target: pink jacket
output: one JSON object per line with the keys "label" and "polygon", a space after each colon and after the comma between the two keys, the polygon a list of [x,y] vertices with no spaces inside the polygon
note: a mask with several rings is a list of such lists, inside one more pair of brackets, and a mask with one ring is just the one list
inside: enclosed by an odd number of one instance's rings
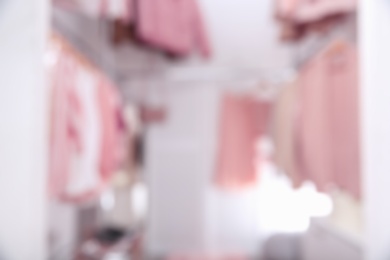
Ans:
{"label": "pink jacket", "polygon": [[278,16],[284,19],[297,23],[307,23],[315,21],[320,20],[328,16],[336,14],[347,13],[356,10],[357,0],[277,0],[277,12]]}
{"label": "pink jacket", "polygon": [[304,69],[300,77],[299,93],[300,103],[300,118],[297,124],[298,159],[300,163],[302,178],[314,181],[320,190],[325,190],[332,184],[346,190],[356,197],[360,197],[360,158],[358,90],[357,71],[357,53],[355,47],[349,46],[337,54],[334,54],[331,47],[316,58]]}
{"label": "pink jacket", "polygon": [[219,187],[230,189],[238,189],[255,184],[257,179],[257,154],[256,145],[261,135],[266,132],[270,109],[269,104],[257,101],[249,97],[241,97],[226,93],[222,101],[222,106],[219,136],[219,142],[218,157],[215,181]]}
{"label": "pink jacket", "polygon": [[152,45],[178,55],[188,55],[197,47],[204,56],[208,57],[211,52],[210,46],[203,23],[199,8],[196,0],[142,0],[137,2],[137,27],[140,38]]}

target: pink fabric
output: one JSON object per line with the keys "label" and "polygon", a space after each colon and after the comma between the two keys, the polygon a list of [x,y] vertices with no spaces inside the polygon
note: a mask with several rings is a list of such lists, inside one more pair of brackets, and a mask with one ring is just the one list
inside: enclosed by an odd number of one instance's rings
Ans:
{"label": "pink fabric", "polygon": [[222,104],[221,118],[219,135],[218,165],[215,180],[216,184],[220,187],[230,189],[238,189],[256,184],[257,176],[256,165],[257,163],[256,144],[259,139],[266,131],[270,108],[269,104],[254,100],[250,97],[242,97],[231,94],[226,94],[223,99]]}
{"label": "pink fabric", "polygon": [[50,193],[57,198],[63,189],[63,183],[66,183],[69,169],[69,164],[67,163],[70,159],[70,155],[72,151],[72,143],[80,143],[80,141],[76,138],[78,135],[75,127],[72,139],[67,130],[72,129],[71,123],[69,120],[72,116],[68,104],[68,98],[72,92],[72,82],[74,79],[74,65],[71,60],[70,60],[65,57],[59,57],[58,65],[50,69],[50,82],[52,83],[51,100],[51,105],[52,109],[51,118],[50,145],[50,152],[51,158],[49,162],[50,175],[49,182]]}
{"label": "pink fabric", "polygon": [[155,46],[179,55],[189,55],[197,46],[203,55],[208,57],[211,52],[209,42],[205,30],[199,8],[197,4],[196,0],[143,0],[137,2],[138,8],[137,12],[138,32],[140,37],[147,42]]}
{"label": "pink fabric", "polygon": [[280,17],[297,23],[306,23],[315,21],[320,20],[328,16],[336,14],[347,13],[356,10],[357,0],[278,0],[278,8],[277,12]]}
{"label": "pink fabric", "polygon": [[125,150],[124,130],[120,124],[118,116],[121,106],[119,94],[113,85],[102,79],[98,87],[99,108],[102,119],[102,125],[103,129],[102,138],[102,142],[100,160],[100,169],[103,179],[109,179],[115,170],[119,168],[121,162],[123,162]]}
{"label": "pink fabric", "polygon": [[62,44],[57,39],[50,43],[50,53],[56,57],[56,63],[51,65],[48,72],[51,84],[52,98],[50,148],[50,164],[49,189],[52,197],[69,202],[82,203],[97,197],[107,185],[125,155],[124,128],[118,123],[118,111],[120,107],[120,100],[116,88],[105,78],[95,70],[87,66],[71,52],[68,46]]}
{"label": "pink fabric", "polygon": [[350,46],[337,55],[329,51],[324,52],[307,66],[300,77],[300,119],[297,125],[298,129],[298,145],[302,174],[302,178],[314,181],[320,190],[325,191],[329,185],[335,185],[346,190],[356,197],[360,197],[360,154],[358,108],[357,54],[354,47]]}

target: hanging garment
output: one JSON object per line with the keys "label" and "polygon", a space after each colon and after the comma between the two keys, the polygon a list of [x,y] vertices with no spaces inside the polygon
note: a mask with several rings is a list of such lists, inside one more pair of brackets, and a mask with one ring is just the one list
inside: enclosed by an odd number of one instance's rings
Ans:
{"label": "hanging garment", "polygon": [[217,186],[228,189],[238,189],[247,187],[255,184],[257,179],[257,152],[256,145],[261,136],[266,133],[270,109],[269,103],[261,102],[247,96],[239,96],[231,94],[225,94],[222,101],[222,110],[219,134],[219,143],[217,169],[215,180]]}
{"label": "hanging garment", "polygon": [[137,2],[137,30],[140,38],[147,43],[151,45],[164,50],[170,53],[181,56],[185,56],[189,54],[196,48],[200,49],[203,56],[208,57],[211,52],[210,45],[206,33],[198,5],[196,0],[143,0]]}
{"label": "hanging garment", "polygon": [[80,201],[89,198],[99,190],[102,184],[100,180],[98,167],[98,157],[100,136],[99,135],[100,127],[99,116],[97,112],[96,92],[93,88],[94,84],[94,79],[84,71],[80,70],[78,63],[71,57],[59,54],[57,63],[52,70],[51,80],[52,84],[52,114],[51,118],[52,122],[51,135],[50,186],[51,194],[58,199],[70,201]]}
{"label": "hanging garment", "polygon": [[50,193],[53,197],[67,202],[82,203],[97,197],[108,184],[117,167],[124,156],[125,142],[121,142],[124,130],[118,122],[118,110],[120,106],[119,97],[115,88],[99,73],[78,57],[75,52],[54,36],[50,44],[50,53],[55,61],[49,69],[52,97],[50,153],[50,168],[49,185]]}
{"label": "hanging garment", "polygon": [[[49,72],[51,88],[51,115],[50,119],[51,123],[50,140],[50,161],[49,169],[50,173],[49,184],[50,194],[55,197],[59,197],[63,189],[63,184],[67,182],[68,174],[70,170],[69,163],[71,153],[82,150],[78,127],[74,124],[77,120],[72,119],[77,115],[81,115],[81,109],[76,98],[73,85],[75,80],[76,70],[74,61],[65,56],[58,55],[56,65],[49,68]],[[75,105],[70,106],[72,98]]]}
{"label": "hanging garment", "polygon": [[347,191],[356,197],[360,197],[360,146],[359,137],[358,102],[357,53],[355,47],[345,44],[341,48],[335,43],[317,57],[303,70],[299,80],[299,98],[300,106],[299,119],[297,123],[298,131],[298,153],[302,178],[313,181],[321,191],[325,191],[331,185],[335,185]]}
{"label": "hanging garment", "polygon": [[98,108],[96,87],[97,79],[87,72],[79,69],[77,72],[77,77],[75,86],[76,92],[83,110],[82,117],[78,117],[78,121],[82,123],[78,130],[78,135],[80,139],[82,149],[71,153],[70,164],[68,175],[67,185],[61,195],[62,199],[72,201],[80,201],[90,199],[101,191],[105,183],[102,180],[98,168],[100,160],[99,154],[100,148],[102,124]]}
{"label": "hanging garment", "polygon": [[99,110],[102,120],[102,139],[100,159],[100,171],[104,180],[107,180],[111,177],[112,173],[120,167],[126,156],[126,128],[123,121],[122,108],[119,95],[114,86],[111,85],[108,81],[101,79],[98,89]]}
{"label": "hanging garment", "polygon": [[296,161],[296,141],[295,137],[296,133],[296,121],[298,114],[297,105],[297,97],[298,85],[296,81],[294,81],[285,86],[273,106],[272,134],[275,150],[274,160],[279,170],[290,177],[294,187],[297,187],[301,185],[302,181]]}
{"label": "hanging garment", "polygon": [[333,153],[335,180],[339,187],[347,191],[355,197],[360,197],[360,185],[361,181],[360,172],[360,138],[359,105],[358,60],[356,47],[346,46],[335,54],[331,53],[329,68],[333,77],[331,77],[329,83],[334,87],[330,89],[329,98],[331,101],[333,144],[334,146]]}

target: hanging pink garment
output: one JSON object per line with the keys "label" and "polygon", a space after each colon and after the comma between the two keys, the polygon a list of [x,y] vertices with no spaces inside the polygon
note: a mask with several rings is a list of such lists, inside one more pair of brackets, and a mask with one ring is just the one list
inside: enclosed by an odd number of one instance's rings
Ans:
{"label": "hanging pink garment", "polygon": [[83,149],[76,153],[72,153],[69,163],[70,167],[68,174],[67,184],[64,189],[61,199],[68,201],[81,202],[95,198],[107,184],[102,178],[99,170],[100,154],[100,145],[102,138],[102,124],[98,108],[97,96],[97,92],[96,88],[98,80],[95,76],[80,66],[77,71],[75,85],[76,93],[83,109],[82,124],[78,132]]}
{"label": "hanging pink garment", "polygon": [[320,190],[326,191],[329,186],[334,185],[346,190],[356,197],[360,196],[360,145],[359,138],[357,63],[355,47],[350,46],[334,54],[331,47],[320,55],[307,66],[303,71],[300,78],[300,118],[297,123],[298,135],[298,152],[301,169],[302,179],[310,180],[314,182]]}
{"label": "hanging pink garment", "polygon": [[333,87],[329,93],[331,101],[333,125],[332,123],[333,142],[334,148],[333,153],[335,180],[339,187],[347,191],[351,194],[358,198],[360,197],[361,184],[360,167],[360,140],[359,103],[358,62],[357,51],[355,47],[350,46],[349,49],[345,49],[339,57],[333,57],[329,65],[332,76],[330,83]]}
{"label": "hanging pink garment", "polygon": [[122,142],[123,130],[118,120],[118,110],[120,106],[119,96],[114,87],[99,73],[79,58],[65,43],[54,37],[50,44],[50,54],[54,56],[56,61],[49,70],[52,94],[51,136],[50,141],[50,171],[49,182],[50,194],[57,199],[74,203],[82,203],[96,198],[108,184],[115,171],[119,166],[122,159],[124,159],[126,142]]}
{"label": "hanging pink garment", "polygon": [[189,54],[196,48],[200,49],[203,56],[208,57],[211,52],[210,45],[206,33],[198,5],[196,0],[143,0],[137,2],[137,28],[140,38],[152,45],[170,52],[174,54],[184,56]]}
{"label": "hanging pink garment", "polygon": [[58,53],[57,63],[52,70],[51,78],[52,86],[52,106],[51,151],[50,170],[51,174],[49,180],[51,195],[59,199],[69,201],[81,201],[89,199],[98,191],[102,184],[99,172],[96,167],[98,160],[98,149],[100,121],[97,112],[97,104],[93,87],[93,78],[81,71],[79,65],[75,59],[62,52]]}
{"label": "hanging pink garment", "polygon": [[339,14],[348,13],[356,10],[357,4],[357,0],[277,0],[277,16],[283,20],[288,20],[292,22],[300,24],[314,22],[323,19],[328,16]]}
{"label": "hanging pink garment", "polygon": [[230,189],[238,189],[247,187],[255,184],[257,179],[257,156],[256,145],[261,135],[266,132],[270,108],[268,103],[257,101],[250,97],[238,96],[231,94],[227,94],[223,97],[222,106],[219,136],[219,143],[217,169],[215,180],[216,184],[220,187]]}
{"label": "hanging pink garment", "polygon": [[100,158],[100,171],[104,180],[109,179],[115,170],[117,170],[121,165],[125,158],[126,143],[124,135],[126,131],[121,124],[121,104],[119,94],[115,87],[102,78],[98,88],[99,111],[102,121],[102,138]]}
{"label": "hanging pink garment", "polygon": [[[50,145],[50,160],[49,169],[50,173],[49,184],[50,194],[55,197],[59,197],[63,190],[63,186],[67,181],[68,173],[70,169],[69,164],[71,153],[82,150],[80,138],[78,129],[71,123],[78,120],[72,120],[73,115],[81,115],[81,109],[74,109],[79,107],[77,106],[69,107],[70,102],[70,97],[74,95],[73,83],[75,79],[75,74],[76,70],[74,61],[65,56],[58,55],[56,65],[49,68],[49,77],[51,84],[51,118]],[[80,148],[75,151],[75,147]],[[72,107],[74,110],[70,111]]]}

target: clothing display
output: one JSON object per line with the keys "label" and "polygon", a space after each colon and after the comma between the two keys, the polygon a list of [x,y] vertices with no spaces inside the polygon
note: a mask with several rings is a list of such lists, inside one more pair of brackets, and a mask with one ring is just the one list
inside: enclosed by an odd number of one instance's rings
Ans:
{"label": "clothing display", "polygon": [[360,198],[360,155],[358,103],[358,96],[359,90],[357,74],[358,61],[356,47],[344,42],[334,42],[330,46],[307,65],[301,73],[299,80],[299,118],[297,122],[297,153],[302,179],[312,180],[320,190],[325,190],[330,185],[335,185],[355,196]]}
{"label": "clothing display", "polygon": [[49,53],[55,61],[48,70],[49,74],[52,96],[50,155],[50,174],[49,179],[51,195],[58,199],[72,202],[81,203],[96,197],[108,183],[114,172],[125,157],[125,141],[125,130],[121,126],[118,114],[120,107],[120,100],[116,88],[101,74],[90,65],[78,58],[73,50],[58,36],[54,36],[50,42]]}
{"label": "clothing display", "polygon": [[256,148],[257,142],[262,135],[266,133],[268,120],[270,113],[270,104],[266,102],[262,102],[248,96],[240,96],[232,94],[225,94],[222,101],[222,108],[220,120],[219,141],[217,168],[215,179],[217,186],[228,189],[239,189],[255,184],[257,179],[257,164],[258,160],[257,155],[258,153]]}
{"label": "clothing display", "polygon": [[185,57],[191,54],[194,50],[199,50],[202,55],[207,58],[211,55],[211,48],[204,24],[203,18],[197,0],[90,0],[86,1],[82,0],[53,0],[56,5],[66,9],[78,11],[92,18],[103,18],[112,21],[112,29],[113,27],[112,39],[115,44],[121,43],[126,39],[130,39],[135,43],[159,50],[164,53],[169,57]]}

